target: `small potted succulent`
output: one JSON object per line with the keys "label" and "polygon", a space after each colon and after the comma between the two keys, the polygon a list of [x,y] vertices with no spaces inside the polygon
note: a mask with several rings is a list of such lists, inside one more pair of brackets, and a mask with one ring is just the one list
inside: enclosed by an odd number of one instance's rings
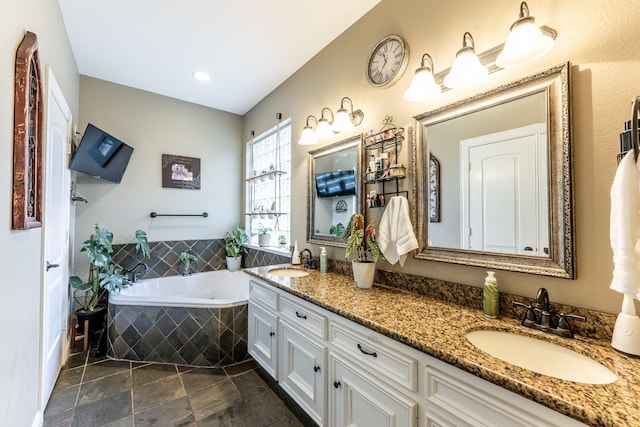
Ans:
{"label": "small potted succulent", "polygon": [[225,243],[226,259],[227,267],[229,271],[235,271],[241,269],[242,259],[242,255],[248,255],[248,250],[246,245],[248,244],[249,238],[244,227],[239,224],[238,223],[235,229],[226,233],[224,239]]}
{"label": "small potted succulent", "polygon": [[184,251],[179,254],[179,258],[181,262],[182,266],[182,271],[181,273],[183,276],[191,274],[195,272],[195,268],[197,259],[197,257],[188,251]]}
{"label": "small potted succulent", "polygon": [[[379,247],[376,241],[375,224],[373,220],[365,227],[364,215],[356,213],[352,215],[348,224],[342,236],[343,239],[347,241],[345,251],[345,258],[348,258],[355,253],[356,257],[352,262],[352,265],[355,283],[358,288],[368,288],[372,287],[375,275],[376,260],[383,256]],[[369,253],[372,259],[367,258]]]}

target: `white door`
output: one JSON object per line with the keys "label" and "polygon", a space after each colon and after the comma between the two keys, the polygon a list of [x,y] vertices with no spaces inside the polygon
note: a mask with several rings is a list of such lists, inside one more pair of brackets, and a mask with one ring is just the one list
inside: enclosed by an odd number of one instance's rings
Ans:
{"label": "white door", "polygon": [[69,257],[69,230],[70,174],[67,164],[67,149],[71,131],[71,112],[49,67],[46,67],[45,132],[44,138],[45,144],[44,176],[45,180],[44,197],[42,293],[40,352],[40,410],[45,408],[63,361],[65,345],[68,304],[67,280]]}
{"label": "white door", "polygon": [[541,195],[540,191],[546,188],[546,171],[540,171],[541,156],[546,155],[546,126],[542,124],[528,126],[469,139],[461,141],[463,184],[462,217],[463,227],[463,248],[494,252],[536,255],[544,256],[548,245],[548,239],[541,230],[541,224],[548,222],[548,213],[544,212],[547,205],[546,191]]}

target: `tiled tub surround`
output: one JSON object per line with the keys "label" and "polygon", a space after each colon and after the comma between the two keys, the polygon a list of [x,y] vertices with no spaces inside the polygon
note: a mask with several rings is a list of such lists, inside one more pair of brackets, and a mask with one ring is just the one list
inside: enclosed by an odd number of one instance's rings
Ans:
{"label": "tiled tub surround", "polygon": [[[113,245],[116,253],[124,246],[124,250],[119,253],[115,260],[117,264],[125,268],[131,268],[139,262],[144,262],[150,269],[140,277],[153,278],[177,275],[181,274],[181,263],[179,256],[181,252],[186,251],[196,256],[195,272],[202,272],[226,269],[226,253],[223,239],[210,239],[208,240],[196,240],[162,241],[149,243],[151,255],[150,259],[144,260],[135,250],[135,244],[119,245]],[[249,248],[249,255],[243,258],[243,267],[253,267],[290,262],[290,256],[261,250],[254,248]]]}
{"label": "tiled tub surround", "polygon": [[223,366],[244,361],[247,357],[247,318],[248,284],[247,276],[241,272],[232,272],[222,270],[182,276],[175,276],[142,280],[110,298],[109,303],[107,352],[110,357],[125,360],[179,364],[193,366]]}
{"label": "tiled tub surround", "polygon": [[[412,277],[411,285],[416,293],[398,289],[400,276],[391,274],[397,287],[375,285],[372,289],[356,289],[350,277],[341,274],[310,271],[310,276],[294,278],[272,276],[267,272],[275,266],[250,268],[245,271],[249,274],[262,279],[281,289],[461,369],[587,424],[597,426],[640,426],[640,383],[636,380],[640,367],[640,358],[634,358],[615,351],[606,340],[579,335],[574,339],[561,338],[522,327],[519,321],[507,316],[494,320],[485,318],[475,302],[471,307],[463,306],[467,298],[480,299],[471,288],[458,285],[449,292],[444,290],[445,283]],[[502,330],[535,337],[555,343],[594,358],[619,376],[616,382],[604,385],[579,384],[538,374],[502,361],[475,348],[465,337],[467,332],[478,329]],[[612,325],[605,328],[586,328],[593,335],[605,333]],[[346,269],[341,262],[332,262],[334,270]],[[506,308],[506,301],[501,301],[501,309],[511,314],[511,308]],[[378,277],[385,281],[386,272],[380,272]],[[603,315],[600,320],[609,321],[609,315]],[[597,312],[588,311],[589,316]],[[436,298],[431,292],[444,299]],[[526,297],[522,301],[530,302]]]}
{"label": "tiled tub surround", "polygon": [[108,316],[108,344],[107,353],[110,358],[122,360],[166,363],[199,367],[219,367],[241,362],[250,358],[247,352],[247,305],[224,308],[202,308],[156,307],[129,305],[116,305],[110,304]]}

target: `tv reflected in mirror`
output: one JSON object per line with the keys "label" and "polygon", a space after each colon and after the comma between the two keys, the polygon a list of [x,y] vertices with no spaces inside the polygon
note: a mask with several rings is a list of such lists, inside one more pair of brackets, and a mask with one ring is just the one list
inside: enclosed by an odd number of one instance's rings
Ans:
{"label": "tv reflected in mirror", "polygon": [[328,172],[316,173],[315,178],[317,197],[328,197],[350,195],[356,195],[356,185],[355,170],[339,170]]}
{"label": "tv reflected in mirror", "polygon": [[133,151],[133,148],[106,132],[89,123],[84,133],[79,145],[71,162],[70,169],[76,171],[81,172],[94,177],[116,183],[120,183]]}

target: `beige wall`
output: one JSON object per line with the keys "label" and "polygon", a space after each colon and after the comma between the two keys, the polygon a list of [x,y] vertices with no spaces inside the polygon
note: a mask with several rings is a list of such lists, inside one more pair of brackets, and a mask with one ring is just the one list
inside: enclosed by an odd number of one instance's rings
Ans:
{"label": "beige wall", "polygon": [[[519,2],[454,0],[448,1],[385,0],[366,15],[244,116],[244,135],[252,128],[259,132],[271,126],[273,114],[278,111],[292,118],[294,141],[298,139],[307,114],[318,115],[324,105],[337,110],[341,97],[348,96],[365,112],[365,119],[355,133],[379,128],[385,115],[390,113],[399,125],[407,125],[413,116],[566,61],[571,61],[572,84],[573,150],[577,279],[573,281],[499,271],[497,275],[503,291],[534,297],[538,287],[544,286],[549,290],[552,300],[611,312],[620,310],[621,296],[608,289],[611,278],[612,264],[609,243],[609,189],[615,172],[619,133],[630,114],[630,100],[640,93],[640,62],[637,45],[640,35],[640,9],[625,0],[586,3],[576,0],[539,0],[527,2],[539,25],[547,25],[559,31],[555,47],[547,56],[521,68],[501,71],[492,75],[486,84],[466,90],[449,91],[436,101],[420,104],[405,101],[403,96],[423,53],[430,53],[434,60],[436,72],[449,67],[461,45],[464,31],[472,32],[478,53],[504,42],[513,21],[517,18]],[[364,66],[370,50],[381,37],[393,33],[402,34],[412,50],[409,65],[403,77],[391,88],[379,89],[368,86],[364,74]],[[479,286],[485,276],[484,269],[411,259],[401,271]],[[306,153],[309,148],[295,145],[293,155],[293,194],[305,194]],[[304,242],[306,200],[302,196],[292,201],[292,238]],[[330,249],[330,258],[343,258],[343,250]],[[382,270],[399,270],[383,261],[378,264]]]}
{"label": "beige wall", "polygon": [[78,75],[57,3],[49,0],[3,0],[0,15],[0,239],[2,246],[0,261],[0,335],[2,342],[0,354],[0,426],[29,426],[36,419],[38,408],[38,386],[40,303],[41,242],[41,228],[26,231],[11,231],[11,196],[12,178],[14,66],[16,49],[23,37],[25,28],[38,36],[41,65],[50,64],[75,119],[78,111]]}
{"label": "beige wall", "polygon": [[[242,160],[241,116],[224,112],[93,78],[82,76],[80,80],[80,102],[82,106],[78,129],[83,133],[87,123],[91,123],[133,147],[133,153],[120,185],[77,173],[78,192],[90,202],[76,205],[76,247],[92,232],[95,222],[113,232],[115,243],[125,243],[131,239],[135,230],[140,228],[146,230],[150,241],[203,239],[220,238],[241,219],[241,198],[243,181],[238,176],[243,164]],[[201,158],[201,190],[174,189],[162,188],[161,161],[163,153]],[[160,217],[153,219],[148,215],[153,211],[160,213],[182,213],[191,214],[208,212],[209,217]],[[84,259],[80,256],[76,271],[81,273]]]}

